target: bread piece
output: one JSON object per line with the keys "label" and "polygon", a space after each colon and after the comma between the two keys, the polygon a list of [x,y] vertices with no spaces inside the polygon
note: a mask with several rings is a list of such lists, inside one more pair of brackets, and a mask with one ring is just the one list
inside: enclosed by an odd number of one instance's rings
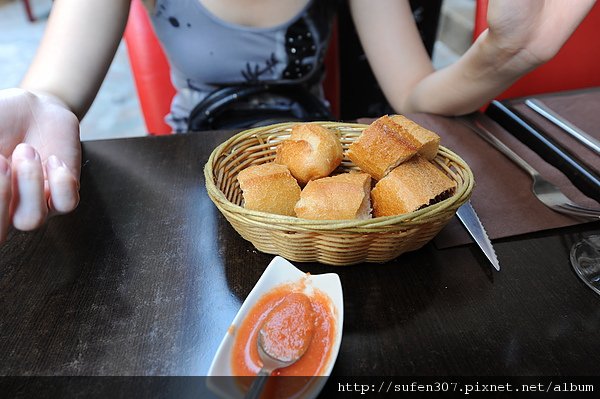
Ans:
{"label": "bread piece", "polygon": [[353,143],[349,146],[347,154],[350,159],[363,171],[369,173],[375,180],[380,180],[395,167],[401,163],[409,159],[416,154],[421,145],[418,141],[403,128],[386,115],[381,117],[370,124]]}
{"label": "bread piece", "polygon": [[295,210],[298,217],[307,219],[328,220],[355,219],[370,219],[370,200],[371,178],[367,173],[351,172],[310,181],[304,188],[296,205]]}
{"label": "bread piece", "polygon": [[377,183],[372,191],[373,213],[374,217],[397,215],[412,212],[435,202],[452,193],[456,186],[456,182],[452,180],[439,169],[423,157],[417,155],[394,169],[385,177]]}
{"label": "bread piece", "polygon": [[244,201],[244,207],[248,209],[282,215],[295,216],[294,207],[300,197],[300,187],[285,165],[273,163],[268,163],[264,164],[251,166],[243,170],[238,174],[237,178],[241,188]]}
{"label": "bread piece", "polygon": [[392,121],[398,124],[404,128],[406,132],[413,136],[420,144],[418,151],[418,153],[427,159],[430,160],[434,159],[438,152],[440,141],[440,136],[433,132],[423,127],[402,115],[394,115],[390,117]]}
{"label": "bread piece", "polygon": [[341,143],[338,137],[334,132],[315,123],[304,123],[296,125],[292,128],[291,135],[289,139],[282,142],[278,147],[275,162],[286,165],[294,177],[303,185],[311,180],[327,176],[339,166],[343,157],[343,151]]}

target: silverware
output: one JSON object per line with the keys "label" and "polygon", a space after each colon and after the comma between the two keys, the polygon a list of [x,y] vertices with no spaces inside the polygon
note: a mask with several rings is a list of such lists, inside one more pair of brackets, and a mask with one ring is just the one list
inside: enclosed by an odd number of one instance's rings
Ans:
{"label": "silverware", "polygon": [[490,262],[497,271],[500,271],[500,265],[491,242],[486,232],[484,227],[469,200],[457,209],[457,216]]}
{"label": "silverware", "polygon": [[524,103],[536,112],[564,130],[566,132],[596,153],[600,155],[600,141],[590,135],[556,113],[548,107],[542,102],[536,99],[527,99]]}
{"label": "silverware", "polygon": [[559,188],[543,178],[536,169],[535,169],[486,129],[482,124],[475,120],[469,121],[463,120],[463,122],[481,137],[515,163],[529,174],[533,180],[532,187],[533,194],[543,203],[548,207],[558,212],[593,220],[600,220],[600,209],[593,209],[579,205],[573,202],[561,192]]}
{"label": "silverware", "polygon": [[[299,301],[292,296],[288,296],[270,311],[263,322],[258,332],[257,341],[257,348],[259,357],[262,362],[261,368],[246,394],[245,399],[256,399],[261,397],[264,386],[273,371],[292,365],[302,357],[310,345],[313,335],[313,327],[314,321],[311,315],[312,310],[310,300],[302,294],[294,294],[304,299]],[[284,342],[283,351],[280,342]]]}
{"label": "silverware", "polygon": [[579,159],[577,155],[565,148],[558,142],[518,114],[509,106],[504,104],[500,101],[494,100],[486,111],[486,115],[495,120],[510,133],[518,138],[547,162],[558,169],[565,174],[572,183],[587,196],[600,202],[600,177],[597,172],[586,163]]}

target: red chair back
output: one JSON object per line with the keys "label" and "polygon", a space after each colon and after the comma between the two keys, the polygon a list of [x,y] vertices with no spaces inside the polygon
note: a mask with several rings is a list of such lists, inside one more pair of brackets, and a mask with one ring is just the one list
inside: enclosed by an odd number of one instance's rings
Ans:
{"label": "red chair back", "polygon": [[[169,112],[172,99],[176,91],[170,79],[170,66],[154,31],[147,11],[140,0],[132,0],[129,17],[124,37],[144,119],[149,134],[155,135],[170,134],[172,129],[164,122],[164,118]],[[325,95],[331,105],[332,111],[335,117],[339,118],[340,112],[340,85],[338,36],[336,23],[325,59],[326,69],[326,74],[323,84]]]}
{"label": "red chair back", "polygon": [[144,119],[148,133],[152,135],[161,135],[170,134],[173,130],[165,123],[164,118],[169,112],[171,102],[176,91],[170,80],[170,65],[155,34],[146,9],[140,0],[132,0],[129,18],[124,35],[132,71]]}
{"label": "red chair back", "polygon": [[[597,48],[600,38],[600,3],[597,3],[555,57],[545,64],[524,76],[499,96],[498,99],[526,96],[540,93],[579,89],[587,87],[600,86],[600,52]],[[474,33],[474,39],[487,28],[487,10],[488,0],[477,0],[476,7]]]}

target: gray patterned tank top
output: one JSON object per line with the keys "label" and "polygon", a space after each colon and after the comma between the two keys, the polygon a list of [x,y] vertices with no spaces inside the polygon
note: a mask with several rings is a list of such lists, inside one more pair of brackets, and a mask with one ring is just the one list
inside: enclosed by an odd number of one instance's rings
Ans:
{"label": "gray patterned tank top", "polygon": [[222,85],[275,81],[294,81],[304,83],[325,102],[320,85],[323,74],[323,62],[337,4],[337,0],[311,0],[303,10],[289,21],[277,26],[265,28],[254,28],[229,23],[216,17],[197,0],[157,0],[151,19],[171,65],[171,78],[177,91],[171,107],[171,112],[166,119],[176,132],[186,131],[189,112],[209,93]]}

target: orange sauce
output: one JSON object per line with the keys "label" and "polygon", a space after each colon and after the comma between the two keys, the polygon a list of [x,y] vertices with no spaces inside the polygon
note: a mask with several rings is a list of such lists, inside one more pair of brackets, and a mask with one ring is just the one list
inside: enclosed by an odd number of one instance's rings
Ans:
{"label": "orange sauce", "polygon": [[[301,291],[303,289],[297,285],[288,284],[276,287],[262,296],[250,310],[245,318],[236,330],[232,351],[232,373],[237,376],[254,376],[260,371],[262,364],[258,354],[257,344],[258,332],[269,315],[282,301],[292,293]],[[272,376],[314,376],[323,375],[330,356],[335,337],[335,318],[332,313],[330,299],[323,293],[315,289],[310,296],[310,302],[312,309],[312,314],[309,318],[312,322],[312,338],[309,345],[304,354],[297,362],[285,368],[275,370]]]}
{"label": "orange sauce", "polygon": [[314,325],[314,313],[312,308],[311,301],[305,294],[293,292],[287,295],[269,313],[265,319],[259,331],[259,340],[261,340],[264,351],[272,357],[284,361],[292,361],[301,357],[311,343]]}

